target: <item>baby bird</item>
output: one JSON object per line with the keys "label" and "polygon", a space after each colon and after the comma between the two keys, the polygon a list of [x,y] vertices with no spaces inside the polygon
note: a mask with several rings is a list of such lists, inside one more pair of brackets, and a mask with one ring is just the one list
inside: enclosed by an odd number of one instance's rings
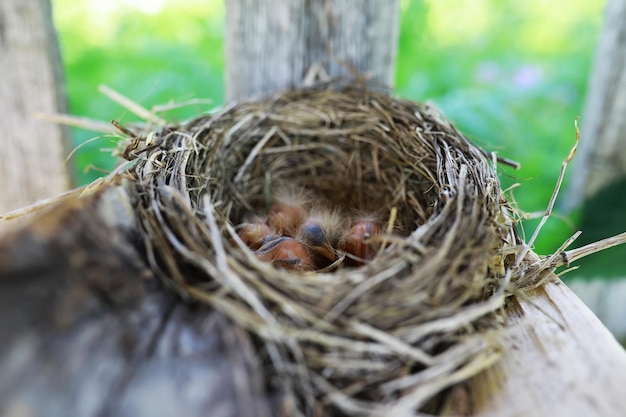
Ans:
{"label": "baby bird", "polygon": [[259,249],[267,238],[272,235],[271,230],[269,226],[259,219],[256,219],[254,222],[244,223],[238,232],[239,236],[242,240],[250,249],[254,250]]}
{"label": "baby bird", "polygon": [[370,243],[366,241],[372,236],[381,233],[381,228],[378,224],[371,220],[361,220],[356,223],[343,235],[338,244],[339,249],[353,256],[349,259],[347,263],[356,266],[363,265],[374,257],[376,253],[376,248]]}
{"label": "baby bird", "polygon": [[274,237],[267,240],[255,253],[258,259],[270,263],[279,268],[301,272],[314,270],[315,266],[308,251],[305,246],[293,238],[289,237]]}
{"label": "baby bird", "polygon": [[272,230],[277,235],[293,237],[307,216],[307,211],[305,208],[305,202],[303,197],[295,193],[286,193],[277,199],[268,212],[267,223]]}
{"label": "baby bird", "polygon": [[343,230],[341,218],[336,213],[321,208],[311,209],[311,214],[300,226],[296,235],[296,239],[304,244],[308,249],[311,254],[312,260],[317,268],[323,268],[331,264],[337,260],[338,256],[334,247]]}

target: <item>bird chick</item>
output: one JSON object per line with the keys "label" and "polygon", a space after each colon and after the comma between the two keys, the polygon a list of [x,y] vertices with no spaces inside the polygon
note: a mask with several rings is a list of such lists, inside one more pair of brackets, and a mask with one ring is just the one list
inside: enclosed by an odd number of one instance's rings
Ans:
{"label": "bird chick", "polygon": [[284,193],[270,208],[267,218],[267,223],[272,230],[276,235],[280,235],[293,237],[304,220],[307,216],[307,211],[305,207],[305,201],[303,196],[296,193]]}
{"label": "bird chick", "polygon": [[243,223],[238,233],[238,234],[241,239],[250,249],[254,250],[259,249],[267,238],[273,234],[269,226],[260,219],[256,219],[256,221],[247,223]]}
{"label": "bird chick", "polygon": [[296,235],[297,240],[303,243],[309,250],[312,256],[313,261],[317,268],[324,268],[339,259],[334,246],[343,230],[341,218],[334,212],[319,208],[313,208],[311,212],[310,216],[301,224]]}
{"label": "bird chick", "polygon": [[338,244],[338,248],[348,254],[352,255],[347,263],[350,265],[357,266],[363,265],[374,257],[376,253],[376,247],[371,243],[366,242],[372,236],[381,233],[381,228],[378,224],[371,220],[361,220],[356,223],[343,235]]}
{"label": "bird chick", "polygon": [[267,240],[255,253],[258,259],[270,263],[279,268],[295,271],[311,271],[315,268],[310,255],[305,246],[292,237],[276,237]]}

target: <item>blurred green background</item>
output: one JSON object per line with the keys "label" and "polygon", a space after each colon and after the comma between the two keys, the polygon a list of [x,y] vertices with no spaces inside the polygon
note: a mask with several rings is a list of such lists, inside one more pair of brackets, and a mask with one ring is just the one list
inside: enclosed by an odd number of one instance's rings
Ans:
{"label": "blurred green background", "polygon": [[[531,213],[544,211],[556,182],[562,161],[575,141],[574,120],[582,111],[587,81],[601,24],[604,1],[572,0],[531,0],[525,1],[481,0],[403,1],[395,93],[411,100],[433,102],[467,135],[479,145],[523,164],[519,172],[501,166],[503,189],[521,183],[513,194],[520,208]],[[105,84],[146,107],[199,98],[212,100],[212,104],[191,106],[163,114],[168,120],[184,120],[221,105],[224,97],[223,76],[224,62],[223,45],[224,5],[222,0],[110,0],[106,2],[98,0],[53,0],[54,13],[65,65],[65,78],[71,114],[104,120],[115,119],[125,124],[138,118],[97,92],[97,85]],[[116,162],[111,156],[116,140],[76,128],[73,132],[74,146],[82,145],[75,153],[76,170],[81,183],[86,183],[111,170]],[[542,255],[554,250],[575,231],[577,213],[561,216],[557,214],[549,221],[536,245],[536,251]],[[527,239],[532,233],[536,220],[524,223]]]}

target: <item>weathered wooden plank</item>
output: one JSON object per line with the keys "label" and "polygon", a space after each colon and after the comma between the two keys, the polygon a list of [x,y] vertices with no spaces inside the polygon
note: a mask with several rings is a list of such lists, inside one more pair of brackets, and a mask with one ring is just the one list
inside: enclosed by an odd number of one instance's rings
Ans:
{"label": "weathered wooden plank", "polygon": [[268,416],[272,414],[252,349],[246,335],[235,328],[222,316],[204,307],[184,304],[161,288],[160,284],[148,271],[138,249],[131,206],[122,187],[115,187],[87,198],[70,200],[41,217],[28,227],[0,242],[0,416],[96,417],[111,416]]}
{"label": "weathered wooden plank", "polygon": [[474,415],[500,417],[543,416],[558,417],[589,416],[616,417],[626,415],[626,352],[592,312],[560,281],[554,276],[555,281],[526,293],[528,299],[511,298],[506,306],[510,314],[506,333],[502,336],[503,358],[497,365],[473,378],[456,391],[461,393],[462,402],[448,403],[446,415],[460,415],[460,410],[469,409]]}

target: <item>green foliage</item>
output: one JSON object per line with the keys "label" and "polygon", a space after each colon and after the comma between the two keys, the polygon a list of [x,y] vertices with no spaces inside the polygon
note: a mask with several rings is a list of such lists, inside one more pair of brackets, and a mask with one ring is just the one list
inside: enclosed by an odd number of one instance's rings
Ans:
{"label": "green foliage", "polygon": [[[500,0],[444,1],[403,1],[397,69],[397,94],[414,100],[434,102],[468,136],[485,148],[522,163],[520,171],[502,168],[503,188],[522,183],[513,193],[520,207],[529,212],[541,212],[546,208],[563,160],[575,140],[574,120],[581,113],[588,74],[602,15],[603,3],[577,0],[506,2]],[[69,0],[54,0],[55,13],[66,69],[66,79],[72,114],[101,119],[116,119],[124,124],[137,119],[97,91],[98,84],[105,84],[147,107],[172,101],[180,102],[193,98],[210,98],[217,106],[223,101],[223,31],[224,11],[221,1],[190,0],[182,4],[171,0],[136,1],[120,0],[105,2],[94,0],[76,3]],[[84,145],[76,152],[75,159],[81,182],[87,182],[101,174],[97,171],[84,172],[89,165],[110,171],[115,162],[110,156],[110,149],[115,146],[115,138],[98,138]],[[556,217],[549,221],[536,248],[539,253],[546,253],[557,247],[574,232],[567,222]],[[167,113],[166,118],[181,121],[213,106],[193,107]],[[76,130],[74,139],[77,146],[93,137],[91,133]],[[523,225],[529,236],[537,222],[528,221]],[[137,5],[150,11],[142,14]]]}
{"label": "green foliage", "polygon": [[[153,14],[144,14],[123,5],[121,1],[101,2],[85,2],[78,6],[70,0],[54,0],[53,5],[65,66],[67,93],[72,114],[102,120],[114,119],[123,124],[138,120],[137,117],[98,92],[98,86],[102,84],[110,87],[149,109],[156,105],[185,102],[195,98],[211,100],[213,104],[191,106],[173,110],[162,116],[169,120],[184,120],[221,104],[223,100],[223,8],[201,1],[187,1],[184,7],[171,5]],[[96,136],[91,132],[75,129],[73,137],[75,146],[80,146],[73,156],[80,183],[88,183],[113,168],[118,162],[112,155],[112,149],[116,148],[117,138]]]}

